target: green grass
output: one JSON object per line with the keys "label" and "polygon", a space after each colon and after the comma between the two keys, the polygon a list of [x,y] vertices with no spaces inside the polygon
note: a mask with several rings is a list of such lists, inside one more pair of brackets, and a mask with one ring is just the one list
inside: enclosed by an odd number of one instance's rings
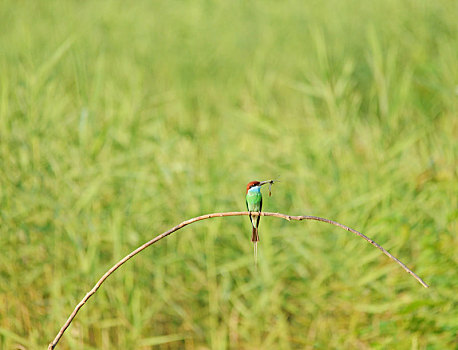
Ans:
{"label": "green grass", "polygon": [[187,227],[140,254],[109,278],[78,315],[59,344],[58,349],[449,349],[456,346],[458,327],[457,267],[458,51],[458,3],[453,1],[340,1],[310,2],[288,1],[138,1],[130,4],[124,1],[25,1],[2,1],[0,13],[0,348],[45,348],[83,296],[112,264],[147,240],[190,217],[212,212],[245,210],[244,189],[247,181],[281,177],[270,198],[265,195],[264,210],[299,215],[315,215],[333,219],[369,235],[408,265],[432,286],[427,290],[371,245],[339,228],[316,222],[291,223],[269,217],[261,219],[258,270],[254,269],[249,218],[239,217],[208,220]]}

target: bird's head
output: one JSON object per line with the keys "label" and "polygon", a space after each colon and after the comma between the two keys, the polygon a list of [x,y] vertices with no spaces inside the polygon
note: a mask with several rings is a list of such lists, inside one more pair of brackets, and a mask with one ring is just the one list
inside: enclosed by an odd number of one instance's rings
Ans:
{"label": "bird's head", "polygon": [[252,187],[259,186],[261,183],[258,181],[252,181],[247,184],[246,192],[248,193],[248,192]]}

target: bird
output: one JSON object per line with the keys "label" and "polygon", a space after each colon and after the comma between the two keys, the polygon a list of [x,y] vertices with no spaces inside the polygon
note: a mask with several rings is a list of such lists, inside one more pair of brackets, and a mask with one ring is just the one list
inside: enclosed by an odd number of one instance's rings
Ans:
{"label": "bird", "polygon": [[251,212],[258,212],[260,215],[262,208],[262,201],[261,186],[261,182],[257,181],[252,181],[247,184],[246,193],[246,203],[247,209],[250,213],[249,215],[250,221],[252,225],[252,235],[251,240],[254,244],[254,248],[255,264],[257,261],[257,242],[259,242],[259,236],[258,232],[260,217],[259,215],[255,217],[251,215]]}
{"label": "bird", "polygon": [[[259,242],[259,235],[258,231],[261,211],[262,209],[262,198],[261,187],[266,184],[269,184],[269,196],[271,196],[271,188],[274,183],[278,182],[278,180],[268,180],[263,182],[256,181],[252,181],[247,184],[246,191],[246,204],[249,215],[250,221],[252,225],[252,236],[251,240],[254,244],[254,251],[255,265],[257,265],[257,242]],[[259,213],[255,217],[251,215],[252,212],[256,212]]]}

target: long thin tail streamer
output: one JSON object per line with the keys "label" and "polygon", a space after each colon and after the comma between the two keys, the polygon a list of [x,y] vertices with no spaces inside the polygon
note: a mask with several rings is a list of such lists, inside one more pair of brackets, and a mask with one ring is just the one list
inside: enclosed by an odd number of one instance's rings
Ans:
{"label": "long thin tail streamer", "polygon": [[255,241],[254,244],[254,257],[255,265],[257,268],[257,243],[259,242]]}

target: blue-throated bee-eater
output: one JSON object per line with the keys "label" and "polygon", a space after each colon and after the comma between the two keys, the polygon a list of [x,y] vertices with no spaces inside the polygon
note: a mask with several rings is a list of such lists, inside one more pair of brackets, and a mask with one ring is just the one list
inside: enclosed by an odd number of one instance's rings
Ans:
{"label": "blue-throated bee-eater", "polygon": [[259,228],[260,215],[254,217],[251,214],[251,212],[257,212],[260,214],[262,209],[262,201],[261,186],[268,183],[273,184],[274,182],[273,180],[258,182],[260,181],[252,181],[247,184],[246,193],[246,201],[247,209],[250,213],[249,217],[252,225],[252,236],[251,240],[254,244],[255,262],[257,255],[257,243],[259,240],[258,228]]}

